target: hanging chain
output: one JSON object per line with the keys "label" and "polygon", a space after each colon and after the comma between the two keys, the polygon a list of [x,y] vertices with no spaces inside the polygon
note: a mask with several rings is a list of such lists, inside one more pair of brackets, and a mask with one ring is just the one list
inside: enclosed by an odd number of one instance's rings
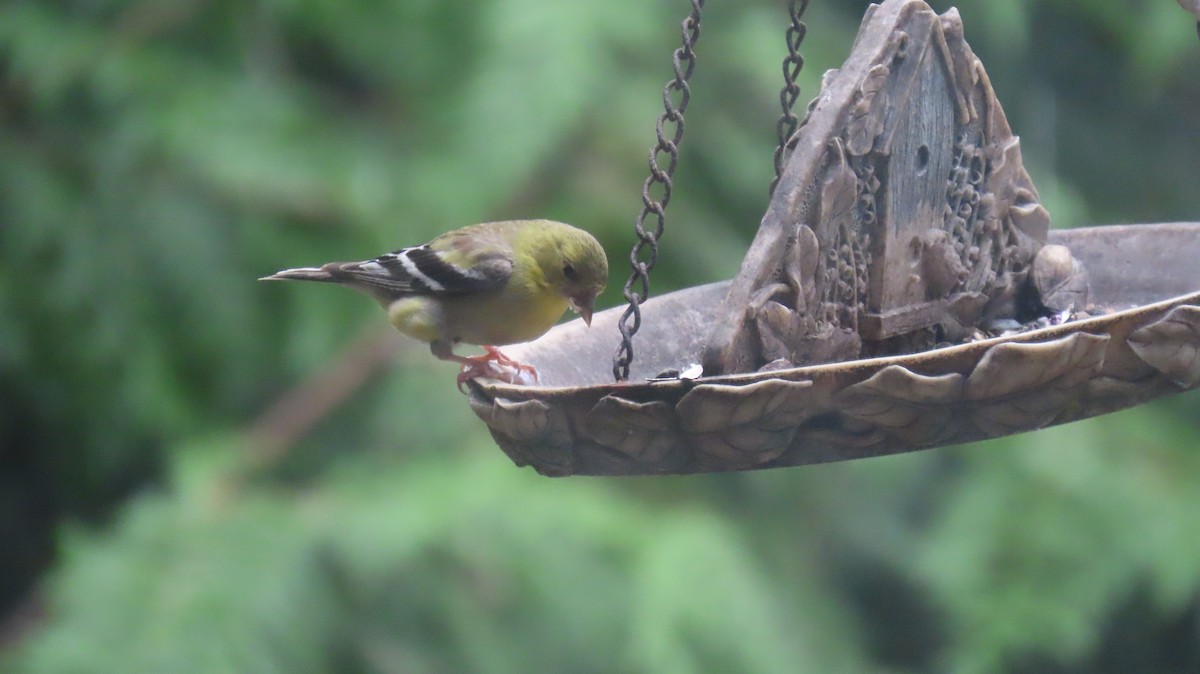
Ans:
{"label": "hanging chain", "polygon": [[[649,296],[649,273],[657,262],[659,241],[665,230],[665,211],[671,196],[673,175],[678,163],[678,149],[684,133],[684,113],[690,100],[689,80],[695,67],[696,58],[694,48],[700,36],[701,14],[704,0],[691,0],[692,10],[682,24],[682,46],[673,52],[674,78],[665,85],[663,92],[664,111],[656,123],[657,142],[649,152],[649,175],[643,185],[642,197],[643,207],[635,222],[637,240],[630,253],[631,274],[624,286],[624,296],[628,304],[618,323],[622,341],[613,359],[613,374],[617,382],[628,379],[633,356],[632,338],[641,326],[640,306]],[[656,184],[661,186],[661,197],[656,200],[650,193]],[[652,214],[656,220],[654,227],[647,231],[645,221]],[[665,154],[667,158],[666,169],[661,166],[659,157]]]}
{"label": "hanging chain", "polygon": [[781,177],[799,121],[793,110],[800,93],[800,88],[796,81],[805,62],[799,50],[807,30],[806,24],[801,19],[809,4],[808,0],[789,0],[790,25],[786,32],[787,54],[782,63],[784,85],[780,92],[780,99],[782,114],[777,123],[778,144],[774,153],[775,176],[769,189],[772,196]]}

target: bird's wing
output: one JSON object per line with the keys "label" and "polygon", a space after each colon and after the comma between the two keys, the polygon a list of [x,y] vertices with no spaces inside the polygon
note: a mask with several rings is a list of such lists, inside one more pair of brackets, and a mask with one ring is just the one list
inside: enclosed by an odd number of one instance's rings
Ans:
{"label": "bird's wing", "polygon": [[417,295],[445,297],[487,292],[504,287],[512,273],[513,261],[511,249],[502,238],[488,236],[486,232],[478,234],[453,232],[421,246],[400,249],[368,261],[341,265],[336,274],[365,289],[391,295]]}

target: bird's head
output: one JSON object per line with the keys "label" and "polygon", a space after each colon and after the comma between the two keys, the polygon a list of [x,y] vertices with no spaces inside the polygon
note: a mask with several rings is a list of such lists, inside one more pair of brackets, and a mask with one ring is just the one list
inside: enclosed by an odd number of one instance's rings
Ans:
{"label": "bird's head", "polygon": [[549,285],[559,291],[573,311],[577,312],[590,327],[596,297],[604,290],[608,276],[608,262],[602,246],[592,235],[582,230],[566,225],[558,225],[562,228],[554,232],[553,254],[542,262],[543,272]]}

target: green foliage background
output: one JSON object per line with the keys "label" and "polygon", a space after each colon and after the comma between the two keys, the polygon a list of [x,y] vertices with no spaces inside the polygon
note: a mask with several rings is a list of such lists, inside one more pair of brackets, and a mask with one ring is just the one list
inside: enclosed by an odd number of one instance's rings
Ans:
{"label": "green foliage background", "polygon": [[[1195,394],[1106,417],[1000,441],[847,464],[749,474],[657,479],[545,479],[507,463],[453,386],[453,368],[388,332],[373,303],[329,288],[257,285],[255,278],[285,266],[370,256],[475,220],[546,216],[583,225],[603,239],[615,269],[603,306],[617,305],[632,222],[684,2],[501,0],[264,0],[9,0],[0,6],[0,602],[0,670],[18,672],[1187,672],[1200,670],[1200,432]],[[1190,19],[1172,1],[961,0],[968,38],[988,69],[1056,226],[1200,219],[1200,42]],[[709,2],[680,170],[655,291],[730,277],[765,208],[783,47],[784,2]],[[296,441],[269,433],[272,404],[314,376],[357,362],[383,341],[395,352],[314,428],[295,423]],[[813,2],[803,97],[814,95],[820,73],[844,59],[865,2]]]}

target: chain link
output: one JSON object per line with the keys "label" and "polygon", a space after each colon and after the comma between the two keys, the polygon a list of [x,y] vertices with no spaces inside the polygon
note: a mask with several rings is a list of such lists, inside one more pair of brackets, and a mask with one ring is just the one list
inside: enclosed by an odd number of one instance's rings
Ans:
{"label": "chain link", "polygon": [[[613,376],[618,381],[627,380],[634,355],[632,339],[641,327],[640,305],[649,297],[649,275],[658,258],[658,242],[665,230],[665,210],[672,194],[672,177],[678,163],[678,149],[684,133],[684,113],[690,100],[689,79],[694,71],[696,60],[694,48],[700,36],[701,12],[705,0],[691,0],[692,10],[681,24],[682,46],[673,52],[674,78],[665,85],[663,92],[664,111],[656,123],[657,142],[649,151],[649,175],[643,184],[642,197],[643,208],[635,221],[637,240],[630,253],[631,274],[624,286],[624,296],[628,304],[618,323],[622,341],[613,359]],[[644,222],[652,215],[655,219],[654,226],[648,230]],[[651,191],[660,191],[661,195],[656,200]],[[660,160],[664,154],[667,160],[665,169]]]}
{"label": "chain link", "polygon": [[793,110],[800,93],[800,88],[796,81],[805,62],[799,50],[808,29],[802,18],[809,4],[808,0],[789,0],[790,25],[786,32],[787,54],[782,63],[784,85],[780,92],[780,99],[782,114],[777,123],[778,144],[774,153],[775,176],[768,191],[773,195],[782,174],[788,154],[794,142],[794,137],[799,121]]}

